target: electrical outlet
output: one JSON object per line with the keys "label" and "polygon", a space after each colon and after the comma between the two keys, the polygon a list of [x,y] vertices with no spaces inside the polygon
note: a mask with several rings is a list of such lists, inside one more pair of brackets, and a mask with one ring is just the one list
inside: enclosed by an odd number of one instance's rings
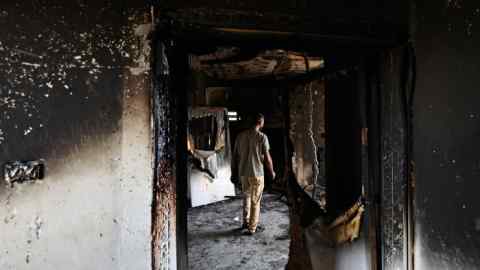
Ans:
{"label": "electrical outlet", "polygon": [[15,183],[21,183],[25,182],[30,181],[40,180],[44,178],[45,170],[44,160],[37,160],[35,161],[18,161],[6,163],[4,166],[4,177],[6,182],[11,185]]}

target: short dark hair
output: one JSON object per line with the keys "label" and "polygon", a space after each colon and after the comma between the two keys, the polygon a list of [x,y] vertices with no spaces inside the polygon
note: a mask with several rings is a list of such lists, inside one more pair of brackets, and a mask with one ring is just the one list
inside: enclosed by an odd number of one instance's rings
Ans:
{"label": "short dark hair", "polygon": [[264,115],[260,113],[256,113],[258,114],[255,114],[254,119],[254,124],[256,125],[261,123],[261,120],[264,120]]}

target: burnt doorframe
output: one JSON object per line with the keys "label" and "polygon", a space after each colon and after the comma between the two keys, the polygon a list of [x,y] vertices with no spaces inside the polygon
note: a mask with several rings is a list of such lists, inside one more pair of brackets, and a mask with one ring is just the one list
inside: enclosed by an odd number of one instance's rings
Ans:
{"label": "burnt doorframe", "polygon": [[[154,134],[154,149],[155,155],[152,212],[152,269],[156,270],[163,269],[188,269],[187,230],[187,201],[186,197],[187,189],[187,125],[188,119],[187,96],[187,83],[185,79],[189,71],[188,54],[181,42],[176,41],[168,28],[160,28],[154,34],[152,41],[152,81],[153,89],[151,97]],[[164,268],[166,263],[168,267]]]}
{"label": "burnt doorframe", "polygon": [[[252,38],[241,33],[219,33],[210,27],[185,31],[183,26],[177,29],[170,21],[160,26],[154,36],[153,64],[153,83],[155,91],[152,96],[155,132],[156,166],[154,189],[154,200],[152,208],[152,268],[156,270],[162,258],[162,238],[158,229],[162,223],[159,219],[159,207],[162,203],[162,199],[174,197],[171,201],[174,213],[169,216],[174,227],[175,236],[169,235],[166,240],[170,243],[174,242],[175,250],[175,257],[177,269],[188,269],[187,225],[187,202],[186,198],[187,188],[187,124],[188,120],[187,105],[187,78],[189,71],[189,50],[192,46],[191,39],[199,41],[209,36],[221,43],[227,41],[234,43],[251,42],[272,42],[272,37],[276,43],[286,46],[276,46],[290,48],[296,44],[299,33],[294,33],[290,36],[279,36],[272,32],[258,33]],[[392,166],[398,166],[400,177],[395,186],[404,191],[405,208],[400,209],[403,225],[408,229],[402,240],[408,256],[401,258],[406,262],[410,260],[413,237],[412,219],[410,210],[411,202],[410,176],[404,172],[411,172],[409,157],[411,146],[410,111],[408,107],[411,103],[407,94],[408,85],[401,82],[399,87],[390,91],[385,91],[382,79],[381,61],[388,58],[389,49],[383,49],[384,54],[380,53],[372,56],[375,61],[369,62],[370,68],[366,70],[371,73],[368,89],[370,100],[368,112],[370,140],[376,140],[378,144],[369,144],[370,163],[378,164],[371,168],[370,204],[374,205],[375,215],[381,220],[376,223],[376,243],[377,265],[375,269],[394,269],[387,262],[392,258],[386,258],[384,251],[396,247],[386,242],[383,233],[386,225],[385,216],[382,211],[393,197],[383,192],[388,171],[383,158],[395,141],[400,142],[393,151],[399,154],[400,158],[390,160]],[[399,140],[395,129],[390,128],[388,123],[401,125],[401,129],[405,131]],[[317,42],[325,37],[302,36],[304,41],[311,39]],[[394,95],[398,106],[394,108],[388,103]],[[408,70],[400,74],[411,80]],[[386,114],[391,115],[389,119],[384,118]],[[411,269],[408,265],[403,269]],[[172,191],[176,194],[167,194]]]}
{"label": "burnt doorframe", "polygon": [[416,76],[416,64],[414,47],[409,41],[401,45],[383,50],[370,56],[370,60],[365,63],[367,75],[366,87],[368,88],[368,104],[367,115],[369,144],[368,149],[369,161],[369,173],[372,180],[367,191],[371,194],[368,203],[378,218],[376,241],[378,246],[377,269],[404,269],[413,270],[414,240],[414,166],[412,158],[413,142],[412,124],[413,116],[413,100]]}

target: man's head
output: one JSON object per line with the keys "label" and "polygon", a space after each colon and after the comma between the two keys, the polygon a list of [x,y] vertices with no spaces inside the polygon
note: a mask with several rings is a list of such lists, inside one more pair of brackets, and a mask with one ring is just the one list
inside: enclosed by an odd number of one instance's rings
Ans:
{"label": "man's head", "polygon": [[254,126],[257,128],[263,128],[264,124],[264,115],[260,113],[257,113],[254,118]]}

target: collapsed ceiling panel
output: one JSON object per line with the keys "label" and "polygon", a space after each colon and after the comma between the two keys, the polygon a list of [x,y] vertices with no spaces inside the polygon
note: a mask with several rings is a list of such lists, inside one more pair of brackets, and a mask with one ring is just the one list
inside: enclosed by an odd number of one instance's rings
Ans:
{"label": "collapsed ceiling panel", "polygon": [[310,71],[320,69],[324,67],[324,59],[321,57],[308,56],[302,53],[278,49],[262,51],[250,58],[236,61],[231,61],[231,59],[241,59],[241,50],[237,48],[218,48],[216,52],[205,55],[192,55],[191,60],[191,69],[204,72],[210,77],[221,80],[234,80],[249,79],[268,76],[281,77],[286,77],[300,74],[304,74]]}

